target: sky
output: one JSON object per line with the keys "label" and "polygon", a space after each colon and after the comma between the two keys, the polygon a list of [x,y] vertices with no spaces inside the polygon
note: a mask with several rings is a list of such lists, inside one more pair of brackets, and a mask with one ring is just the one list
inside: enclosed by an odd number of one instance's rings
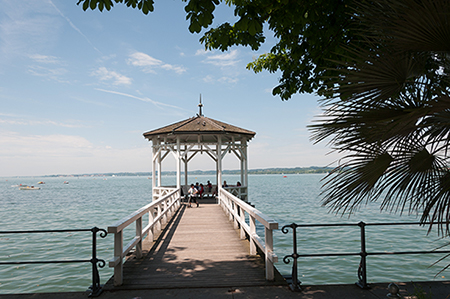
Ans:
{"label": "sky", "polygon": [[[179,0],[156,1],[154,12],[147,15],[118,3],[111,11],[84,11],[76,4],[79,0],[21,0],[0,0],[0,177],[117,172],[151,172],[151,143],[143,137],[143,133],[195,116],[201,94],[204,116],[256,132],[248,147],[248,165],[250,169],[281,167],[327,166],[337,160],[336,154],[330,154],[326,143],[312,144],[307,126],[321,113],[317,95],[297,94],[286,102],[272,95],[272,88],[277,85],[280,74],[265,72],[255,74],[245,66],[259,55],[269,51],[275,40],[269,33],[267,41],[257,53],[246,47],[233,47],[227,52],[207,51],[199,41],[201,34],[190,34],[184,8],[186,3]],[[194,157],[188,169],[215,170],[214,164],[206,154]],[[233,10],[223,5],[216,13],[216,23],[234,20]],[[236,158],[226,156],[223,169],[239,169],[239,163]],[[175,164],[169,161],[162,170],[175,170]]]}

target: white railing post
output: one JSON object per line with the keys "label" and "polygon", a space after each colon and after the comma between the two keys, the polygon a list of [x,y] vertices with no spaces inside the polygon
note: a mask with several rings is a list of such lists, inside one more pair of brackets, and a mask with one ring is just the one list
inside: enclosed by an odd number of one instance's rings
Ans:
{"label": "white railing post", "polygon": [[243,223],[245,223],[245,210],[241,208],[240,211],[241,212],[240,217],[241,226],[240,229],[240,237],[241,239],[245,239],[246,235],[245,236],[245,231]]}
{"label": "white railing post", "polygon": [[265,261],[266,279],[269,280],[274,280],[274,266],[272,258],[273,252],[273,230],[270,228],[265,227],[265,250],[266,248],[265,257]]}
{"label": "white railing post", "polygon": [[167,207],[167,200],[164,200],[161,204],[162,213],[163,213],[162,221],[162,225],[165,225],[166,224],[168,220],[166,211]]}
{"label": "white railing post", "polygon": [[137,259],[142,257],[142,217],[138,217],[140,218],[136,219],[136,237],[139,238],[139,241],[136,245],[136,250],[135,250]]}
{"label": "white railing post", "polygon": [[[123,259],[134,247],[136,259],[142,257],[143,236],[148,235],[148,236],[152,242],[156,236],[162,229],[162,225],[166,223],[172,218],[175,213],[174,207],[181,207],[179,196],[173,194],[179,194],[179,189],[171,188],[166,188],[165,192],[159,192],[159,194],[167,194],[145,206],[128,216],[120,220],[113,225],[108,227],[108,233],[114,234],[114,257],[109,263],[109,267],[114,267],[114,285],[119,286],[123,284]],[[123,243],[123,230],[133,224],[135,222],[136,230],[135,236],[125,247]],[[143,228],[143,218],[145,214],[149,214],[149,225]]]}
{"label": "white railing post", "polygon": [[161,211],[161,207],[159,203],[156,207],[157,218],[159,219],[155,225],[156,229],[155,235],[156,234],[157,234],[161,231],[162,227],[161,221],[163,220],[161,218],[160,220]]}
{"label": "white railing post", "polygon": [[[155,212],[153,208],[152,207],[149,211],[148,215],[149,217],[149,224],[153,223],[154,221],[154,214]],[[155,240],[154,227],[152,227],[148,232],[148,237],[150,241],[154,241]]]}
{"label": "white railing post", "polygon": [[[256,209],[250,206],[244,201],[234,196],[227,190],[221,190],[220,196],[221,204],[224,210],[229,216],[230,220],[234,221],[235,229],[238,224],[240,227],[240,235],[241,239],[245,238],[248,234],[250,243],[249,254],[252,255],[257,255],[258,247],[265,256],[265,264],[266,280],[274,280],[274,275],[275,271],[274,264],[279,260],[273,250],[273,230],[278,229],[278,223],[268,217]],[[256,220],[263,225],[265,229],[265,236],[264,240],[256,233]],[[246,222],[246,217],[248,216],[249,223]]]}
{"label": "white railing post", "polygon": [[120,231],[114,234],[114,258],[115,262],[114,271],[114,286],[118,286],[122,285],[123,281],[123,259],[122,255],[123,249],[123,233],[124,232]]}
{"label": "white railing post", "polygon": [[234,220],[234,228],[237,229],[239,228],[239,215],[242,210],[239,206],[235,204],[234,207],[234,212],[233,210],[234,218],[233,216]]}
{"label": "white railing post", "polygon": [[256,233],[256,225],[255,218],[252,216],[249,217],[250,229],[250,235],[249,239],[250,245],[250,255],[256,255],[257,253],[256,243],[255,242],[253,237]]}

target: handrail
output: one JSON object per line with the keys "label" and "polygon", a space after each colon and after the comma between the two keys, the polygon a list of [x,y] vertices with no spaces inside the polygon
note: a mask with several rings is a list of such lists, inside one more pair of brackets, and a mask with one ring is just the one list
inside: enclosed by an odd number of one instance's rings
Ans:
{"label": "handrail", "polygon": [[[241,239],[245,239],[248,235],[250,244],[250,255],[257,255],[257,246],[265,254],[265,260],[266,280],[274,280],[274,264],[279,260],[273,249],[273,230],[278,229],[278,223],[244,201],[236,197],[225,189],[221,188],[219,192],[219,202],[222,207],[229,217],[230,221],[233,221],[235,229],[240,228],[240,235]],[[256,219],[265,227],[265,237],[263,241],[256,231]],[[249,223],[246,222],[246,214],[248,217]]]}
{"label": "handrail", "polygon": [[175,190],[177,190],[176,186],[157,186],[152,189],[153,195],[153,200],[159,199],[160,198],[166,195]]}
{"label": "handrail", "polygon": [[100,283],[100,276],[98,271],[97,264],[102,269],[107,263],[102,259],[97,259],[96,248],[96,240],[97,232],[100,232],[100,237],[104,239],[107,235],[106,230],[94,227],[90,229],[71,229],[49,230],[33,230],[11,231],[0,231],[0,234],[21,234],[48,233],[71,232],[79,232],[92,231],[92,255],[91,259],[79,260],[62,260],[40,261],[7,262],[0,262],[0,265],[35,264],[44,264],[67,263],[83,263],[90,262],[92,265],[92,285],[88,288],[91,290],[88,296],[91,297],[95,297],[99,296],[102,292],[102,286]]}
{"label": "handrail", "polygon": [[224,187],[224,189],[232,194],[237,197],[246,201],[248,194],[248,190],[247,186],[233,186],[229,185],[228,187]]}
{"label": "handrail", "polygon": [[[134,212],[118,221],[114,224],[108,227],[108,232],[114,234],[114,256],[109,263],[109,267],[114,267],[114,285],[117,286],[122,285],[123,281],[123,259],[134,247],[137,259],[142,257],[142,243],[146,234],[152,242],[163,227],[172,217],[181,206],[180,189],[173,188],[168,193],[158,199]],[[124,246],[123,241],[123,230],[134,222],[136,225],[136,235],[129,243]],[[142,219],[147,213],[149,217],[149,224],[144,228],[142,228]]]}
{"label": "handrail", "polygon": [[[388,252],[367,252],[366,247],[366,243],[365,226],[384,226],[407,225],[429,224],[431,223],[408,222],[386,223],[366,223],[362,221],[358,223],[350,223],[318,224],[301,224],[291,223],[293,224],[283,226],[281,230],[283,234],[287,234],[289,232],[288,228],[291,228],[293,232],[293,254],[287,255],[283,258],[283,263],[288,264],[291,258],[293,259],[292,276],[292,282],[289,287],[294,291],[301,291],[300,282],[298,278],[297,259],[301,257],[316,257],[339,256],[355,256],[359,255],[361,258],[357,273],[358,273],[359,281],[355,283],[362,289],[368,289],[369,287],[367,283],[366,257],[370,255],[389,255],[412,254],[446,253],[450,253],[450,251],[440,251],[436,250],[430,251],[410,251]],[[360,241],[361,243],[360,252],[350,253],[327,253],[305,254],[298,254],[297,249],[297,233],[296,229],[300,227],[343,227],[346,226],[360,226]],[[444,222],[439,222],[439,224],[444,224]]]}

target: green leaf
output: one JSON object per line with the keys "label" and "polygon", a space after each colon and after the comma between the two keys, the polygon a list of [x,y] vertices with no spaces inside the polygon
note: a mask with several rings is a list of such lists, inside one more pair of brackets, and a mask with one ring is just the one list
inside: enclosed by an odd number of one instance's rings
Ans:
{"label": "green leaf", "polygon": [[198,21],[193,19],[191,19],[191,23],[189,27],[189,31],[192,33],[199,33],[201,31],[201,27]]}
{"label": "green leaf", "polygon": [[98,0],[91,0],[90,7],[93,11],[95,8],[96,8]]}
{"label": "green leaf", "polygon": [[86,11],[89,7],[89,0],[85,0],[85,2],[83,4],[83,10]]}
{"label": "green leaf", "polygon": [[250,35],[254,36],[256,34],[255,21],[253,20],[252,19],[249,23],[248,27],[248,31]]}

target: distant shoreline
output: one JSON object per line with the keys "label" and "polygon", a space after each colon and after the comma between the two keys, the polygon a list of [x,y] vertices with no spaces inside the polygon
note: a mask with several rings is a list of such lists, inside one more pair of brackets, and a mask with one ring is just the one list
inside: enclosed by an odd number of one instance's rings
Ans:
{"label": "distant shoreline", "polygon": [[[313,166],[311,167],[280,168],[252,169],[248,170],[248,174],[252,175],[279,174],[303,174],[326,173],[330,172],[334,168],[330,167],[319,167]],[[31,177],[95,177],[118,176],[145,176],[152,177],[152,172],[109,172],[107,173],[100,173],[78,174],[64,174],[46,175],[24,176],[9,176],[14,178]],[[201,170],[197,170],[193,171],[189,171],[189,175],[215,175],[216,171],[214,170],[203,171]],[[240,170],[223,170],[223,175],[236,175],[240,174]],[[165,175],[175,175],[177,171],[164,171],[160,174]],[[181,173],[184,175],[184,172]]]}

